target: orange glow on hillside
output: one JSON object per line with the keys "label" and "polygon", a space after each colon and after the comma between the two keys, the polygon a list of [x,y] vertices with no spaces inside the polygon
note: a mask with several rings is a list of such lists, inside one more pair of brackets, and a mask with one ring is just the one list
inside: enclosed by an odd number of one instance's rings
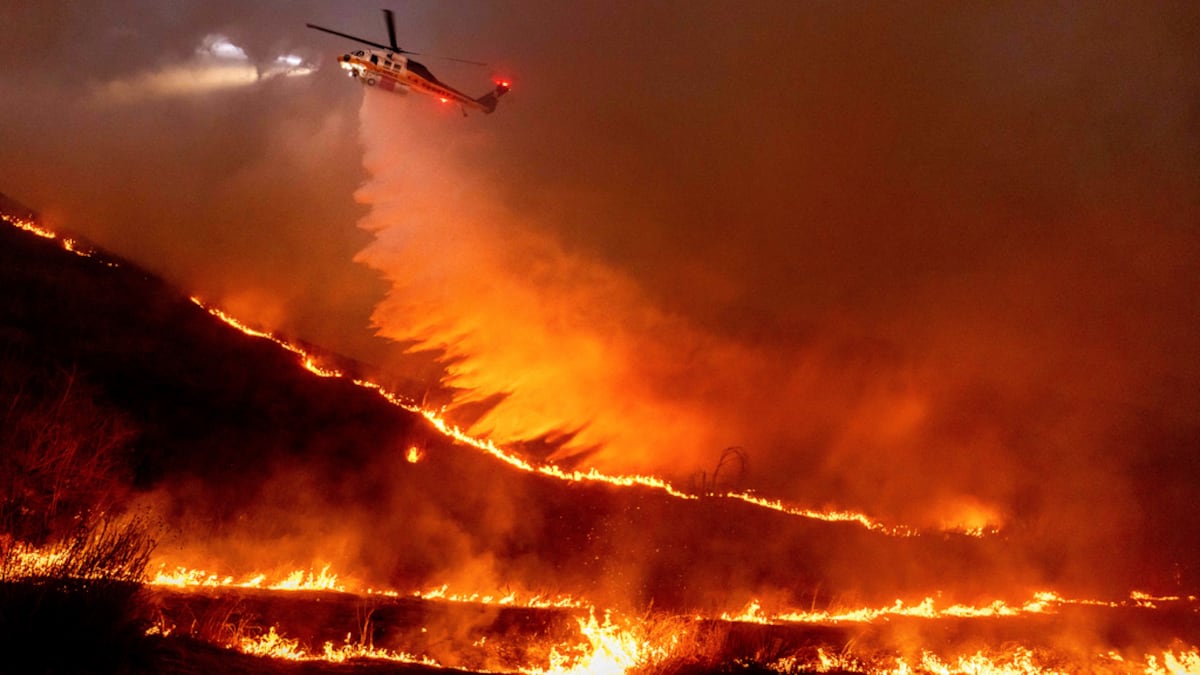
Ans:
{"label": "orange glow on hillside", "polygon": [[[447,421],[439,411],[428,409],[385,389],[379,384],[364,379],[353,379],[354,384],[375,391],[393,405],[423,416],[443,435],[487,453],[514,468],[568,482],[596,482],[623,487],[641,487],[657,490],[677,499],[694,500],[701,497],[680,490],[661,478],[649,475],[611,475],[593,468],[586,470],[566,470],[552,463],[533,464],[517,455],[501,448],[492,441],[474,436]],[[830,522],[854,523],[870,530],[893,536],[913,536],[921,534],[919,529],[904,525],[886,524],[863,513],[840,509],[821,510],[785,504],[782,500],[763,498],[744,491],[710,495],[716,498],[735,500],[789,515]],[[302,366],[315,375],[326,378],[342,378],[347,376],[340,371],[322,366],[317,358],[302,347],[268,332],[257,329],[218,308],[208,305],[195,296],[192,301],[217,318],[247,335],[269,340],[298,356]],[[41,237],[60,240],[64,249],[85,257],[94,257],[94,252],[82,248],[73,240],[63,238],[34,222],[5,215],[4,220],[17,227]],[[958,523],[948,523],[942,530],[980,537],[997,531],[994,526],[986,526],[976,519],[968,527]],[[413,462],[411,452],[405,458]],[[102,261],[107,265],[117,266],[112,262]]]}
{"label": "orange glow on hillside", "polygon": [[[621,487],[644,487],[660,491],[672,497],[687,500],[700,499],[698,495],[683,492],[659,477],[644,475],[610,475],[592,468],[587,470],[567,470],[549,463],[535,465],[488,440],[473,436],[447,421],[439,412],[422,407],[368,380],[354,379],[353,383],[361,387],[373,390],[393,405],[423,416],[443,435],[480,450],[514,468],[568,482],[598,482]],[[844,510],[819,510],[788,505],[779,500],[761,498],[747,492],[726,492],[712,497],[736,500],[789,515],[831,522],[841,522],[858,524],[867,529],[889,535],[907,537],[921,534],[917,528],[901,525],[888,525],[859,512]],[[301,364],[312,373],[322,377],[346,377],[339,371],[321,366],[315,357],[301,347],[268,332],[255,329],[217,308],[209,306],[194,296],[192,301],[229,325],[249,335],[270,340],[300,357]],[[948,530],[973,536],[981,536],[994,530],[981,528],[966,530],[952,528]]]}
{"label": "orange glow on hillside", "polygon": [[[94,252],[85,248],[76,240],[66,237],[62,237],[56,233],[40,225],[36,221],[5,214],[0,214],[0,220],[7,222],[13,226],[42,238],[58,241],[61,247],[65,250],[80,256],[90,258],[95,256]],[[108,261],[103,261],[105,265],[116,268],[117,264]]]}

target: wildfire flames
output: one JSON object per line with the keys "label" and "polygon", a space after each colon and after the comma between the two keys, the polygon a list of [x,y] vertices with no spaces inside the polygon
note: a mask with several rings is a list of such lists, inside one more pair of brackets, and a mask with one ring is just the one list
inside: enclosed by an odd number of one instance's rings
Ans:
{"label": "wildfire flames", "polygon": [[[0,218],[17,228],[31,233],[42,238],[58,241],[62,248],[67,251],[83,257],[95,257],[95,252],[83,246],[77,241],[68,237],[62,237],[56,233],[40,225],[33,220],[5,214],[0,214]],[[104,261],[107,266],[116,266],[115,263]]]}
{"label": "wildfire flames", "polygon": [[[447,421],[438,411],[424,408],[368,380],[353,379],[354,384],[375,391],[392,404],[425,417],[438,431],[455,440],[485,452],[513,468],[569,482],[599,482],[622,487],[643,487],[658,490],[678,499],[693,500],[700,496],[682,491],[661,478],[644,475],[612,475],[603,473],[593,468],[586,471],[564,469],[551,463],[535,465],[488,440],[475,437]],[[780,500],[763,498],[746,492],[728,492],[712,496],[742,502],[789,515],[829,522],[845,522],[858,524],[869,530],[896,536],[914,536],[920,534],[920,529],[902,525],[888,525],[861,513],[844,510],[823,511],[786,504]],[[315,375],[333,378],[345,377],[344,373],[320,365],[316,357],[303,348],[273,334],[255,329],[218,308],[207,305],[194,296],[192,301],[226,323],[248,335],[270,340],[299,356],[303,366]],[[968,529],[947,528],[951,531],[977,537],[996,533],[995,529],[977,527]],[[420,449],[410,448],[406,455],[407,461],[414,463],[420,459]]]}
{"label": "wildfire flames", "polygon": [[[525,664],[514,669],[529,675],[619,675],[636,668],[667,661],[685,644],[684,636],[706,622],[825,625],[882,622],[904,617],[934,621],[948,619],[978,619],[1053,614],[1064,606],[1131,607],[1154,608],[1156,603],[1188,603],[1197,611],[1196,598],[1158,597],[1135,591],[1125,602],[1065,598],[1051,591],[1038,593],[1023,603],[1013,605],[1000,600],[984,606],[955,604],[939,608],[932,597],[912,605],[899,600],[889,607],[764,613],[758,601],[751,601],[740,614],[725,613],[717,617],[694,616],[665,635],[650,636],[639,620],[621,617],[576,598],[518,598],[516,594],[452,593],[445,586],[428,591],[403,594],[396,591],[368,589],[366,594],[393,597],[405,595],[426,601],[577,610],[578,641],[548,647],[548,664]],[[1088,663],[1064,662],[1064,657],[1017,646],[1003,653],[977,652],[951,656],[922,651],[916,656],[880,656],[876,654],[830,653],[821,648],[810,654],[781,657],[768,665],[778,673],[850,671],[882,675],[907,675],[916,673],[989,675],[1032,674],[1046,675],[1089,672],[1167,674],[1200,673],[1200,648],[1178,648],[1143,654],[1139,660],[1111,651],[1094,654]],[[246,653],[293,660],[323,660],[338,663],[353,659],[377,659],[441,667],[435,659],[354,643],[348,635],[343,645],[325,642],[320,650],[311,650],[272,627],[257,636],[240,636],[232,646]],[[171,572],[160,571],[149,584],[182,588],[261,588],[284,591],[347,591],[327,566],[319,571],[299,570],[273,581],[260,573],[244,579],[179,568]]]}
{"label": "wildfire flames", "polygon": [[[395,597],[406,595],[427,601],[587,611],[577,619],[580,639],[575,643],[550,647],[548,664],[519,666],[516,670],[533,675],[602,674],[615,675],[669,658],[679,646],[679,635],[648,643],[634,620],[620,619],[582,599],[565,596],[549,599],[538,596],[520,598],[514,593],[453,593],[445,587],[405,594],[392,590],[365,589],[365,594]],[[831,654],[819,649],[814,655],[783,657],[769,666],[780,673],[849,670],[881,675],[973,673],[988,674],[1095,672],[1200,673],[1200,649],[1187,648],[1146,653],[1139,662],[1115,652],[1098,653],[1085,665],[1058,666],[1062,657],[1044,657],[1019,645],[1003,654],[976,653],[946,656],[925,651],[916,656],[857,656],[851,653]],[[1067,605],[1152,607],[1156,601],[1180,602],[1182,598],[1134,592],[1126,602],[1066,598],[1046,590],[1020,604],[1009,604],[999,599],[985,606],[954,604],[939,608],[931,596],[913,605],[898,599],[890,606],[765,613],[758,601],[750,601],[741,613],[723,613],[718,617],[694,616],[694,623],[718,620],[733,623],[834,625],[844,623],[869,623],[904,617],[927,619],[981,619],[1052,613]],[[480,450],[514,468],[570,482],[601,482],[615,486],[651,488],[685,501],[699,499],[656,477],[640,475],[608,475],[595,470],[570,472],[552,464],[535,465],[485,439],[476,438],[446,421],[438,412],[421,407],[371,381],[355,379],[354,384],[374,391],[392,404],[421,415],[446,436]],[[439,666],[436,660],[354,644],[348,638],[341,647],[327,641],[320,651],[308,651],[296,640],[283,637],[273,628],[259,637],[244,637],[234,646],[247,653],[290,659],[319,659],[335,662],[356,658],[372,658]],[[159,572],[151,584],[183,587],[229,587],[347,592],[347,586],[325,567],[318,572],[297,570],[283,579],[269,580],[261,573],[238,580],[180,567],[171,573]],[[884,524],[864,514],[842,510],[820,511],[791,505],[743,492],[726,492],[720,498],[736,500],[789,515],[832,522],[849,522],[886,535],[909,537],[921,534],[917,528]],[[297,355],[305,368],[319,377],[346,377],[342,372],[322,366],[311,353],[277,336],[253,328],[193,297],[194,303],[246,334],[270,340]],[[996,529],[982,526],[957,532],[977,537],[996,534]],[[417,447],[409,447],[404,458],[410,463],[420,462],[424,453]]]}
{"label": "wildfire flames", "polygon": [[[183,593],[237,592],[345,595],[369,599],[526,610],[567,615],[575,631],[570,638],[547,637],[522,660],[506,662],[500,670],[538,675],[598,674],[617,675],[635,670],[648,671],[669,662],[696,658],[717,625],[726,630],[789,630],[810,627],[834,629],[887,628],[906,623],[992,622],[1055,615],[1074,610],[1127,612],[1169,609],[1195,616],[1200,610],[1196,597],[1134,592],[1122,600],[1069,598],[1047,589],[1020,601],[997,599],[981,605],[942,601],[937,595],[880,606],[856,606],[846,603],[805,610],[750,600],[739,610],[664,617],[631,617],[598,605],[589,598],[482,588],[454,589],[448,584],[420,590],[378,589],[341,574],[330,565],[278,574],[259,572],[244,574],[214,573],[163,559],[145,585],[164,592]],[[755,662],[779,673],[851,671],[876,675],[943,674],[1083,673],[1087,672],[1165,674],[1200,673],[1200,649],[1179,640],[1141,644],[1131,640],[1117,649],[1073,648],[1005,643],[1001,649],[951,646],[943,650],[885,642],[876,647],[866,640],[848,639],[840,652],[806,643],[793,649],[754,653]],[[568,470],[551,463],[536,463],[449,423],[439,412],[421,406],[369,380],[352,378],[323,364],[311,352],[271,333],[257,330],[194,297],[192,301],[240,332],[273,342],[295,354],[305,369],[322,378],[343,378],[424,419],[445,436],[480,451],[511,468],[569,483],[594,483],[651,490],[686,503],[707,499],[729,500],[804,519],[854,524],[879,535],[908,539],[949,532],[979,538],[995,537],[1000,531],[985,522],[934,533],[900,524],[884,523],[865,514],[846,510],[815,510],[743,492],[696,495],[651,475],[613,475],[594,470]],[[244,630],[226,639],[226,646],[252,655],[291,660],[316,660],[340,663],[364,658],[442,667],[458,667],[416,650],[375,647],[366,628],[360,636],[311,644],[289,636],[285,627],[271,625],[264,629]],[[62,553],[56,550],[7,545],[2,539],[6,579],[36,578],[50,573]],[[30,221],[6,216],[8,223],[43,238],[59,240],[64,249],[89,258],[95,253]],[[412,444],[404,450],[403,460],[416,465],[426,459],[427,448]],[[164,618],[150,630],[166,636],[180,630]],[[475,644],[482,647],[489,638],[482,635]],[[921,635],[920,624],[911,634]]]}
{"label": "wildfire flames", "polygon": [[[679,620],[668,633],[651,635],[639,619],[623,617],[578,598],[519,597],[516,593],[453,593],[446,587],[404,594],[394,590],[358,589],[339,582],[327,565],[320,570],[298,570],[276,579],[260,573],[239,579],[182,568],[158,572],[149,584],[183,589],[246,588],[291,591],[363,592],[367,595],[417,598],[425,601],[577,611],[578,640],[549,646],[546,664],[523,664],[513,669],[531,675],[618,674],[678,657],[688,632],[697,632],[701,625],[714,622],[770,625],[793,624],[824,625],[886,623],[894,619],[911,618],[929,621],[1051,615],[1068,606],[1157,608],[1161,603],[1179,603],[1200,612],[1196,597],[1155,596],[1135,590],[1127,600],[1069,599],[1051,591],[1039,592],[1023,603],[1011,604],[1000,599],[983,606],[956,604],[940,607],[933,597],[911,605],[899,599],[887,607],[849,607],[816,611],[786,610],[767,614],[756,599],[748,603],[743,611],[711,617],[701,615]],[[924,650],[913,656],[881,656],[877,654],[830,653],[821,648],[814,653],[781,657],[768,665],[779,673],[849,671],[878,675],[939,674],[1058,674],[1090,672],[1168,674],[1200,673],[1200,649],[1180,647],[1142,654],[1140,660],[1112,650],[1092,655],[1086,664],[1064,660],[1065,656],[1016,646],[1003,653],[977,652],[948,656]],[[322,660],[334,662],[365,658],[440,666],[436,659],[354,643],[349,635],[341,646],[328,641],[318,650],[306,648],[299,640],[287,637],[271,626],[264,634],[241,636],[231,645],[245,653],[294,660]]]}
{"label": "wildfire flames", "polygon": [[317,572],[297,570],[283,578],[269,581],[266,574],[257,574],[238,580],[231,576],[220,576],[200,570],[177,567],[170,572],[162,566],[149,583],[153,585],[183,588],[265,588],[269,590],[319,590],[346,591],[345,586],[339,583],[338,576],[329,572],[329,565]]}
{"label": "wildfire flames", "polygon": [[[972,654],[944,658],[926,651],[914,658],[892,657],[875,660],[844,654],[830,654],[821,649],[812,657],[785,657],[770,664],[768,668],[780,673],[849,671],[878,675],[1072,675],[1078,673],[1144,673],[1148,675],[1193,675],[1200,671],[1200,650],[1181,651],[1165,650],[1158,654],[1144,654],[1141,660],[1130,660],[1114,652],[1099,655],[1083,668],[1054,666],[1031,650],[1018,647],[1005,654],[990,654],[980,651]],[[584,640],[576,645],[553,647],[549,665],[520,668],[516,671],[528,675],[620,675],[640,666],[668,659],[680,642],[676,638],[661,644],[646,643],[607,616],[602,623],[592,615],[579,621],[580,633]],[[243,638],[236,647],[248,654],[293,660],[322,660],[338,664],[353,659],[375,659],[444,667],[433,659],[352,644],[349,640],[339,647],[327,641],[320,653],[308,652],[295,640],[279,635],[273,628],[258,638]]]}

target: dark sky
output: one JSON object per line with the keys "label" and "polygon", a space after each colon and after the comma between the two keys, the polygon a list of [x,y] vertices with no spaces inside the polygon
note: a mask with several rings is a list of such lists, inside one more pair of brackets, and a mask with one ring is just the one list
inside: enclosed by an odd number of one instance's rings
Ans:
{"label": "dark sky", "polygon": [[[1200,531],[1190,492],[1200,472],[1200,7],[1193,3],[538,2],[407,2],[396,6],[400,44],[412,50],[489,61],[482,70],[428,59],[427,66],[460,90],[482,95],[494,74],[515,82],[494,116],[469,115],[420,96],[365,95],[333,62],[351,43],[303,27],[310,21],[381,41],[386,37],[377,2],[18,2],[0,8],[0,190],[246,318],[429,380],[442,372],[424,359],[405,358],[376,333],[449,353],[448,382],[476,392],[459,400],[508,394],[475,428],[501,439],[578,431],[558,458],[599,446],[581,461],[611,470],[660,472],[680,480],[713,466],[725,446],[746,447],[748,484],[807,503],[854,507],[890,519],[943,524],[1015,523],[1053,533],[1093,520],[1097,539],[1173,522]],[[316,72],[288,77],[272,69],[283,55],[296,55]]]}

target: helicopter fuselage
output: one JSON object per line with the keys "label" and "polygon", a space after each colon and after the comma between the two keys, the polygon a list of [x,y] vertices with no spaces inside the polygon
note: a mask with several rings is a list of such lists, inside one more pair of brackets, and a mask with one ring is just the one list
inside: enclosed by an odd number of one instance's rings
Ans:
{"label": "helicopter fuselage", "polygon": [[[346,53],[338,58],[340,66],[366,86],[377,86],[385,90],[400,93],[406,93],[411,90],[434,97],[445,103],[455,102],[459,104],[465,116],[468,108],[491,114],[496,108],[499,98],[511,89],[508,81],[498,81],[494,90],[476,98],[470,97],[438,80],[428,68],[404,55],[417,53],[402,48],[397,44],[393,12],[385,8],[383,12],[388,32],[389,43],[383,44],[314,24],[308,23],[307,27],[367,45],[376,48]],[[486,64],[462,59],[448,58],[452,60],[481,66]]]}
{"label": "helicopter fuselage", "polygon": [[411,90],[434,97],[445,103],[455,102],[461,105],[486,112],[491,112],[486,105],[440,82],[425,66],[402,55],[385,50],[359,50],[354,52],[343,54],[338,60],[342,68],[366,86],[376,86],[387,91],[398,93],[407,93]]}

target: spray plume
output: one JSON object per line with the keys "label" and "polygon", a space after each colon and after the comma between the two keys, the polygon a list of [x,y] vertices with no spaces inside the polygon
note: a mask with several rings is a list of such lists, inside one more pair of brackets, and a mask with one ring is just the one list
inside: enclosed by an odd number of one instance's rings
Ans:
{"label": "spray plume", "polygon": [[394,288],[374,316],[382,333],[397,340],[415,341],[414,348],[440,351],[447,366],[448,384],[462,390],[456,405],[495,403],[470,429],[502,442],[542,438],[562,446],[557,457],[609,445],[619,447],[623,467],[646,470],[666,448],[719,448],[721,443],[710,423],[696,412],[646,390],[680,375],[665,357],[673,338],[688,328],[646,303],[635,283],[617,271],[574,254],[504,209],[486,185],[460,166],[469,154],[488,151],[480,138],[468,138],[442,148],[425,142],[420,122],[396,116],[397,110],[368,97],[363,108],[363,137],[368,139],[365,161],[373,177],[357,196],[372,209],[361,226],[376,233],[376,240],[358,260],[386,274]]}
{"label": "spray plume", "polygon": [[[446,383],[459,392],[447,417],[500,444],[522,443],[527,452],[564,465],[581,464],[604,471],[654,473],[675,480],[707,470],[723,448],[746,445],[771,463],[763,466],[783,479],[767,485],[835,509],[879,497],[880,480],[857,494],[846,491],[846,467],[829,457],[861,464],[864,449],[906,449],[921,442],[919,434],[930,416],[930,387],[897,359],[878,355],[874,345],[847,344],[842,337],[814,336],[786,346],[754,344],[706,328],[655,301],[630,273],[562,240],[534,216],[522,216],[511,208],[474,160],[494,151],[483,134],[430,128],[445,119],[414,113],[400,103],[367,95],[361,111],[367,181],[356,197],[371,209],[359,224],[376,238],[356,259],[382,274],[392,287],[372,317],[381,335],[439,355],[446,372]],[[896,520],[919,519],[921,526],[983,532],[1003,525],[1004,511],[983,499],[960,493],[927,495],[920,484],[903,496],[919,506],[892,515]],[[851,483],[868,482],[896,467],[884,462]]]}

